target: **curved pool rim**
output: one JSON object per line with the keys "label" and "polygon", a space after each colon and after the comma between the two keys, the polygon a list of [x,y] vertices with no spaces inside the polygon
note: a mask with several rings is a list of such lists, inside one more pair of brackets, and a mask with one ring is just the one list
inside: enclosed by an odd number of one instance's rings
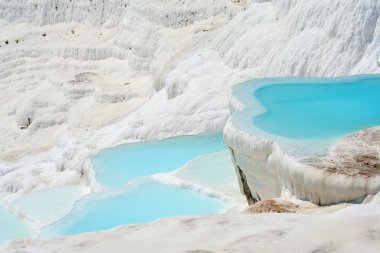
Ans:
{"label": "curved pool rim", "polygon": [[[256,91],[266,86],[282,84],[302,84],[306,85],[313,84],[320,84],[324,85],[335,84],[340,81],[342,85],[349,83],[355,83],[367,79],[380,79],[380,74],[366,74],[364,75],[358,75],[338,77],[276,77],[255,79],[236,84],[232,87],[231,92],[230,100],[231,122],[236,128],[253,136],[263,139],[272,141],[280,145],[283,150],[289,155],[296,157],[302,157],[307,158],[315,156],[324,156],[328,154],[331,148],[339,142],[345,136],[326,138],[312,138],[304,139],[302,138],[296,139],[271,133],[260,128],[253,124],[253,119],[257,116],[264,114],[267,110],[265,106],[261,102],[254,94]],[[305,146],[310,147],[308,151]]]}

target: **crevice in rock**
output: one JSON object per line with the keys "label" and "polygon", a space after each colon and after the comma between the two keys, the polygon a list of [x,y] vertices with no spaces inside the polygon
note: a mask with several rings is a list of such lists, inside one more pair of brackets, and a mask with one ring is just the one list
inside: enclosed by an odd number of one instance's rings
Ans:
{"label": "crevice in rock", "polygon": [[246,197],[247,201],[249,205],[252,205],[259,201],[260,201],[260,199],[258,200],[254,198],[248,185],[246,177],[244,173],[237,164],[235,155],[234,151],[230,146],[229,148],[232,159],[232,161],[235,167],[236,171],[238,175],[238,180],[240,181],[239,183],[241,187],[241,189],[243,193]]}
{"label": "crevice in rock", "polygon": [[248,204],[251,205],[255,204],[255,203],[259,201],[254,198],[253,198],[252,194],[248,185],[246,177],[244,173],[240,168],[241,167],[237,166],[237,170],[239,173],[243,190],[244,193],[246,197]]}

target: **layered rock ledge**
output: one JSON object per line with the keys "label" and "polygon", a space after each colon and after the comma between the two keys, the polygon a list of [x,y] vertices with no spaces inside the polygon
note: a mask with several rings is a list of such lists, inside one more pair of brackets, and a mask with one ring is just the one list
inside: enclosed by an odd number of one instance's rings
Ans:
{"label": "layered rock ledge", "polygon": [[[328,205],[343,202],[360,202],[367,201],[380,191],[380,127],[369,128],[345,137],[332,147],[327,155],[304,158],[289,155],[279,144],[272,140],[261,138],[236,127],[230,118],[224,130],[225,141],[229,147],[239,180],[241,191],[247,198],[248,204],[253,204],[259,201],[282,197],[295,197],[302,200],[306,200],[319,205]],[[241,112],[246,106],[233,94],[230,99],[230,109],[232,114]]]}

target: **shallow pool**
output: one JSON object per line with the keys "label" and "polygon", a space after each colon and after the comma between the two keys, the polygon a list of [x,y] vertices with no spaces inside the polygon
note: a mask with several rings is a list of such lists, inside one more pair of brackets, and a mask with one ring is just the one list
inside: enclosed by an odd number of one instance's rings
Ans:
{"label": "shallow pool", "polygon": [[325,138],[338,137],[380,124],[380,77],[372,78],[367,77],[358,79],[355,81],[343,79],[327,79],[325,83],[320,81],[316,82],[312,80],[305,79],[303,84],[301,79],[296,83],[289,83],[269,85],[258,89],[253,94],[267,110],[263,113],[253,118],[253,123],[262,129],[277,135],[293,138]]}
{"label": "shallow pool", "polygon": [[288,154],[300,157],[322,156],[327,154],[331,147],[335,145],[340,138],[363,129],[380,125],[380,75],[364,75],[360,76],[333,78],[272,78],[252,80],[233,87],[234,96],[245,106],[243,110],[235,112],[232,116],[232,121],[235,127],[256,136],[277,142]]}
{"label": "shallow pool", "polygon": [[7,241],[19,238],[24,238],[29,236],[33,233],[32,232],[31,228],[14,215],[4,208],[0,206],[0,245]]}
{"label": "shallow pool", "polygon": [[[221,133],[193,136],[185,136],[155,141],[150,141],[123,145],[101,151],[98,155],[91,159],[96,173],[96,181],[109,189],[101,193],[87,195],[81,198],[81,189],[73,187],[58,187],[34,192],[24,195],[12,203],[14,208],[26,213],[40,225],[45,225],[40,234],[41,238],[104,230],[127,224],[146,223],[165,217],[224,212],[231,204],[217,198],[208,196],[189,189],[163,184],[172,180],[181,182],[187,177],[192,184],[207,182],[207,178],[210,177],[211,185],[215,186],[220,181],[231,181],[233,170],[226,172],[226,168],[220,165],[226,161],[228,155]],[[0,244],[3,238],[10,239],[27,236],[19,225],[17,219],[7,216],[6,225],[2,224],[0,219]],[[181,170],[183,177],[174,178],[174,174],[148,177],[155,174],[170,172],[179,169],[195,158],[199,158],[191,170],[186,168]],[[211,187],[210,194],[216,195],[213,191],[215,187]],[[233,166],[229,160],[225,166]],[[205,155],[209,155],[207,159],[200,159]],[[73,202],[79,198],[71,209]],[[0,212],[0,218],[5,215]],[[165,182],[168,176],[170,180]],[[221,154],[216,152],[225,151]]]}
{"label": "shallow pool", "polygon": [[116,188],[124,185],[133,179],[158,173],[170,172],[181,167],[187,162],[195,158],[203,155],[220,151],[227,149],[223,141],[222,133],[210,134],[194,136],[187,136],[177,137],[156,141],[149,141],[145,142],[121,145],[116,147],[103,150],[92,159],[93,168],[96,174],[96,181],[100,184],[109,188]]}
{"label": "shallow pool", "polygon": [[51,223],[55,221],[70,212],[73,205],[76,200],[80,199],[82,194],[80,186],[68,186],[59,186],[30,192],[23,195],[19,198],[12,202],[12,207],[23,213],[27,213],[29,217],[33,219],[41,225],[46,225]]}
{"label": "shallow pool", "polygon": [[152,182],[147,182],[136,186],[130,185],[123,190],[119,191],[97,194],[84,198],[76,204],[71,213],[56,223],[45,229],[42,234],[46,236],[67,235],[75,234],[92,231],[98,231],[108,229],[125,224],[146,223],[160,218],[183,215],[188,215],[223,212],[228,206],[228,204],[218,199],[209,197],[190,190]]}

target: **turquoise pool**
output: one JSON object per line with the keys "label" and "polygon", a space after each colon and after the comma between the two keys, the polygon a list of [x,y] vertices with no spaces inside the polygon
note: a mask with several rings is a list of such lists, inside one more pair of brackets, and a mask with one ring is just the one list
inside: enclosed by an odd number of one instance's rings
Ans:
{"label": "turquoise pool", "polygon": [[158,173],[163,173],[170,172],[181,167],[187,162],[195,158],[206,154],[213,153],[228,149],[223,141],[222,133],[209,134],[193,136],[185,136],[177,137],[156,141],[151,141],[122,145],[112,148],[103,150],[92,159],[93,168],[96,174],[96,181],[100,184],[110,189],[120,187],[126,184],[133,179]]}
{"label": "turquoise pool", "polygon": [[24,238],[29,236],[33,233],[29,226],[16,217],[7,210],[4,208],[0,206],[0,245],[7,241],[19,238]]}
{"label": "turquoise pool", "polygon": [[263,130],[268,131],[274,134],[294,138],[323,138],[338,137],[380,124],[380,78],[361,78],[355,82],[338,79],[334,82],[326,83],[315,83],[311,81],[301,84],[278,84],[262,87],[255,91],[254,95],[263,105],[268,111],[253,118],[253,123]]}
{"label": "turquoise pool", "polygon": [[[360,130],[378,125],[380,125],[380,76],[357,76],[359,77],[337,78],[285,78],[265,79],[244,83],[244,87],[236,88],[242,92],[248,92],[251,100],[257,99],[263,108],[262,112],[251,116],[247,120],[262,130],[272,134],[294,139],[303,139],[334,138],[341,137]],[[237,95],[243,97],[243,100],[247,100],[246,94],[239,95],[239,91]],[[261,85],[264,83],[268,85]]]}
{"label": "turquoise pool", "polygon": [[43,231],[43,235],[51,236],[76,234],[85,232],[105,230],[125,224],[146,223],[161,218],[173,216],[188,215],[223,212],[228,206],[228,204],[220,200],[203,195],[190,190],[152,182],[148,182],[135,186],[129,185],[126,189],[119,191],[102,193],[89,196],[84,198],[76,204],[73,210],[65,217],[56,223],[47,228]]}
{"label": "turquoise pool", "polygon": [[[92,158],[93,165],[95,169],[97,182],[107,187],[107,191],[101,193],[86,195],[74,203],[73,209],[69,210],[74,200],[79,197],[80,189],[74,189],[52,188],[27,194],[13,202],[13,207],[26,213],[37,221],[48,224],[62,216],[59,220],[43,228],[40,234],[42,238],[104,230],[127,224],[146,223],[165,217],[223,212],[230,207],[230,203],[184,188],[163,184],[148,176],[158,173],[171,172],[182,167],[187,163],[198,157],[216,153],[215,159],[221,160],[220,151],[227,151],[221,133],[215,133],[193,136],[185,136],[155,141],[150,141],[123,145],[101,151],[98,155]],[[0,244],[8,240],[32,236],[33,231],[19,219],[13,216],[4,209],[0,209]],[[196,169],[195,177],[206,181],[209,174],[203,173],[200,164]],[[215,176],[211,179],[225,178],[225,174]],[[53,195],[57,197],[55,201],[49,199]],[[220,174],[224,173],[223,168],[219,168]],[[40,209],[48,201],[46,208]],[[63,217],[64,213],[70,210],[68,214]],[[202,168],[209,166],[206,162]]]}
{"label": "turquoise pool", "polygon": [[349,134],[374,126],[380,125],[380,75],[362,75],[349,77],[331,78],[275,78],[259,79],[236,85],[233,89],[234,96],[245,105],[244,110],[233,113],[232,122],[237,128],[256,136],[275,141],[289,154],[300,157],[308,157],[326,155],[331,147],[336,144],[339,139]]}
{"label": "turquoise pool", "polygon": [[92,158],[93,167],[96,173],[97,182],[107,187],[108,191],[98,194],[94,194],[84,197],[76,203],[70,213],[60,220],[44,229],[41,236],[51,236],[68,235],[110,229],[121,225],[151,222],[157,219],[174,216],[191,215],[223,212],[231,205],[219,199],[207,196],[191,190],[159,183],[152,178],[146,177],[154,174],[171,172],[182,167],[187,163],[198,157],[228,149],[223,142],[223,135],[219,133],[193,136],[183,136],[160,140],[122,145],[104,150]]}

